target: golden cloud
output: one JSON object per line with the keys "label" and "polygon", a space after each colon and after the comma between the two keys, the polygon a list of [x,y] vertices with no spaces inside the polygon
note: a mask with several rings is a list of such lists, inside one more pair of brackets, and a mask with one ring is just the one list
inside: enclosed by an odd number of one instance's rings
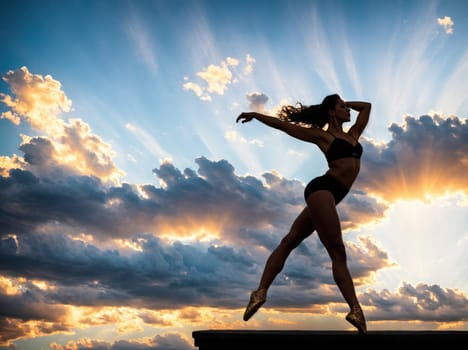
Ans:
{"label": "golden cloud", "polygon": [[61,129],[61,122],[57,117],[62,112],[70,112],[72,103],[61,89],[61,83],[53,78],[49,75],[43,76],[35,74],[31,74],[27,68],[23,66],[19,69],[14,71],[10,70],[3,76],[3,80],[9,85],[12,92],[17,96],[14,100],[10,95],[0,94],[1,101],[13,110],[1,116],[10,120],[17,124],[21,118],[25,119],[33,128],[50,133],[56,132]]}
{"label": "golden cloud", "polygon": [[106,143],[98,136],[93,134],[88,124],[79,119],[70,119],[67,123],[58,117],[61,113],[70,111],[72,102],[61,89],[61,83],[49,75],[43,76],[30,73],[26,66],[17,70],[7,72],[2,79],[9,85],[12,92],[16,97],[4,94],[0,95],[1,100],[11,111],[4,112],[1,116],[17,124],[22,120],[28,123],[35,129],[45,134],[39,138],[34,138],[24,135],[21,146],[22,150],[34,155],[23,159],[17,156],[0,158],[0,173],[4,176],[8,175],[8,170],[15,167],[45,171],[53,169],[54,165],[63,166],[75,173],[99,177],[103,181],[117,183],[124,174],[112,161],[115,154],[110,145]]}
{"label": "golden cloud", "polygon": [[12,169],[24,169],[26,165],[26,163],[23,158],[20,157],[16,155],[11,156],[13,157],[4,156],[0,156],[0,176],[4,177],[8,177],[9,175],[9,171]]}
{"label": "golden cloud", "polygon": [[446,34],[453,34],[453,29],[454,23],[450,16],[446,16],[442,18],[437,18],[437,20],[438,24],[444,28]]}
{"label": "golden cloud", "polygon": [[183,78],[186,82],[182,85],[184,89],[193,91],[200,99],[207,101],[211,101],[211,97],[208,93],[215,93],[219,95],[223,95],[227,89],[229,84],[236,83],[245,76],[250,75],[253,71],[253,66],[256,60],[248,53],[245,58],[245,65],[242,73],[237,72],[236,69],[241,63],[237,58],[228,57],[220,62],[220,64],[211,64],[195,74],[203,81],[203,85],[189,81],[188,77]]}
{"label": "golden cloud", "polygon": [[392,140],[385,144],[377,144],[370,140],[363,141],[364,147],[364,163],[358,179],[357,187],[374,196],[387,201],[394,201],[398,199],[411,200],[429,200],[434,197],[460,192],[467,194],[468,190],[468,164],[466,160],[468,156],[468,123],[463,119],[453,116],[446,118],[437,115],[431,116],[426,115],[418,118],[407,116],[403,125],[392,124],[389,129],[392,133]]}

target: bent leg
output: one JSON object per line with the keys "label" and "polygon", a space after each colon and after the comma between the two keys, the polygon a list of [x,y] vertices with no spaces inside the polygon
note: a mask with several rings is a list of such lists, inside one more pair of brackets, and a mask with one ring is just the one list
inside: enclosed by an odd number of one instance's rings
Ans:
{"label": "bent leg", "polygon": [[285,262],[291,251],[297,247],[302,241],[313,233],[314,229],[310,215],[309,209],[306,207],[298,216],[293,223],[288,234],[283,238],[278,246],[271,254],[267,260],[265,266],[258,289],[263,289],[268,290],[273,281],[281,270],[283,269]]}

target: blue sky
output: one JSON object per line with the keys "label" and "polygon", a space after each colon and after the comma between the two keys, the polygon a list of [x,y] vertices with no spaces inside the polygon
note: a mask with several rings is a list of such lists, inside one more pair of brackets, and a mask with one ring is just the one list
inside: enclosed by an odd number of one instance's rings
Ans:
{"label": "blue sky", "polygon": [[239,112],[256,109],[271,114],[284,103],[316,104],[329,93],[338,93],[346,100],[363,100],[372,102],[371,118],[362,140],[364,150],[361,173],[348,197],[339,206],[351,269],[371,329],[467,329],[468,267],[465,254],[467,247],[468,94],[467,2],[459,1],[286,1],[19,1],[2,3],[0,82],[0,346],[19,349],[130,348],[137,344],[147,349],[193,349],[191,331],[210,328],[263,329],[349,329],[344,319],[346,308],[332,280],[328,258],[316,236],[312,236],[295,251],[273,285],[264,308],[246,324],[241,318],[251,290],[256,287],[265,260],[303,207],[303,185],[326,170],[325,158],[314,145],[303,143],[255,122],[243,125],[234,123]]}

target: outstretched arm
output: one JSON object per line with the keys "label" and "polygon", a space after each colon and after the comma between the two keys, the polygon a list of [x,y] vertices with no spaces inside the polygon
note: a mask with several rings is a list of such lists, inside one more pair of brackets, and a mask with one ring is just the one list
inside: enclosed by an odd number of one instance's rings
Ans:
{"label": "outstretched arm", "polygon": [[236,122],[240,122],[245,123],[251,121],[252,119],[256,119],[266,125],[283,131],[286,126],[286,122],[282,121],[278,118],[266,115],[256,112],[243,112],[237,117]]}
{"label": "outstretched arm", "polygon": [[345,102],[347,107],[354,110],[358,112],[358,116],[357,116],[355,124],[349,129],[348,133],[356,139],[358,139],[364,130],[368,123],[371,109],[371,103],[367,102],[355,101],[351,101],[349,102]]}
{"label": "outstretched arm", "polygon": [[280,120],[280,119],[275,117],[269,116],[256,112],[244,112],[237,117],[236,122],[240,122],[245,123],[251,121],[252,119],[256,119],[266,125],[279,130],[283,131],[289,135],[301,140],[314,143],[321,148],[327,142],[325,138],[327,133],[321,129],[317,128],[308,128],[295,125],[289,122]]}

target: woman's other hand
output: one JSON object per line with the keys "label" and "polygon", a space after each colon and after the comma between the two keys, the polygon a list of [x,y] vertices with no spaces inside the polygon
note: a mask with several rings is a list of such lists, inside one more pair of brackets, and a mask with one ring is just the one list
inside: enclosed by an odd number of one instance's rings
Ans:
{"label": "woman's other hand", "polygon": [[237,117],[236,122],[236,123],[240,121],[243,123],[250,122],[254,117],[254,113],[252,112],[243,112]]}

